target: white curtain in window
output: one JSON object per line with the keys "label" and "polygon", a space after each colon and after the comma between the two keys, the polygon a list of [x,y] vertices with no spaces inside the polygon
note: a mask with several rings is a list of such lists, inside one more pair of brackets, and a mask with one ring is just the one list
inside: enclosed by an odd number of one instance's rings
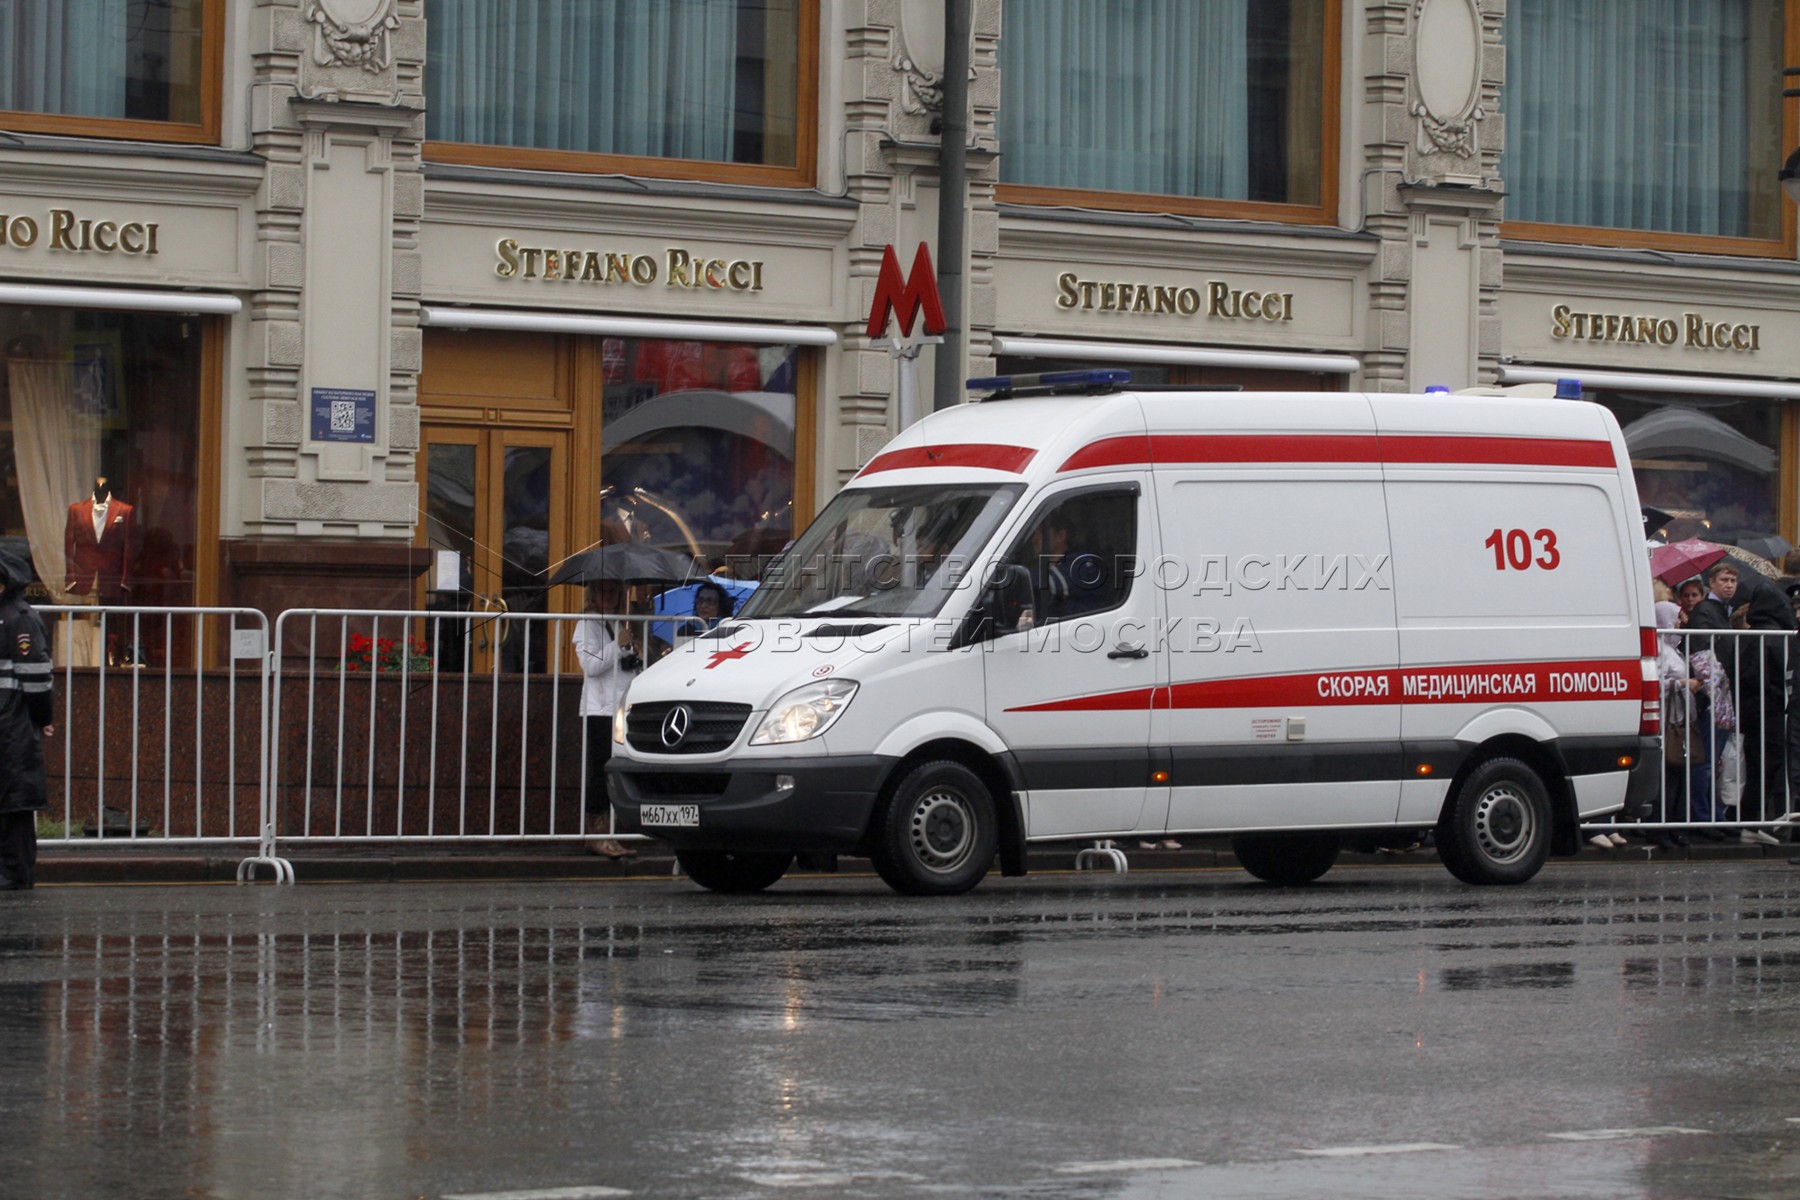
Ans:
{"label": "white curtain in window", "polygon": [[1249,185],[1248,6],[1260,0],[1013,0],[1005,5],[1000,54],[1002,81],[1002,178],[1013,183],[1230,199],[1245,198]]}
{"label": "white curtain in window", "polygon": [[128,65],[127,51],[133,15],[127,0],[0,0],[0,109],[111,118],[126,117]]}
{"label": "white curtain in window", "polygon": [[427,120],[431,139],[477,144],[720,161],[732,161],[737,65],[737,0],[432,0],[428,16]]}
{"label": "white curtain in window", "polygon": [[77,412],[71,362],[66,359],[13,359],[6,363],[14,426],[14,454],[28,540],[40,580],[59,597],[66,577],[64,535],[69,504],[90,494],[100,463],[98,417]]}
{"label": "white curtain in window", "polygon": [[1752,171],[1774,173],[1768,162],[1752,162],[1751,89],[1776,87],[1774,78],[1753,77],[1752,29],[1768,5],[1758,0],[1508,0],[1505,35],[1507,54],[1505,178],[1508,219],[1559,224],[1728,236],[1751,235]]}

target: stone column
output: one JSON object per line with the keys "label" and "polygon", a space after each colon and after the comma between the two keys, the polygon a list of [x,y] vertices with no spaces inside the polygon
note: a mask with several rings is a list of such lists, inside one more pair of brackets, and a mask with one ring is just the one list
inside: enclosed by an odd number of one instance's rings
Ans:
{"label": "stone column", "polygon": [[1457,389],[1492,381],[1500,346],[1497,300],[1501,284],[1499,159],[1504,139],[1497,106],[1505,62],[1500,39],[1504,0],[1367,0],[1363,7],[1366,114],[1361,184],[1366,229],[1382,238],[1382,249],[1370,283],[1375,345],[1365,359],[1364,385],[1372,390],[1420,390],[1435,384]]}
{"label": "stone column", "polygon": [[258,204],[257,258],[262,284],[252,298],[247,357],[246,481],[226,511],[225,588],[229,600],[274,611],[295,606],[410,608],[411,583],[425,556],[410,545],[418,508],[414,468],[419,439],[417,376],[420,366],[418,229],[422,211],[424,9],[421,0],[259,0],[249,21],[254,63],[253,148],[270,162]]}
{"label": "stone column", "polygon": [[[936,243],[936,184],[942,92],[943,6],[941,0],[866,0],[860,5],[845,4],[846,94],[844,98],[844,187],[861,207],[848,249],[852,313],[840,330],[845,342],[836,400],[838,427],[828,442],[834,448],[827,491],[843,485],[897,430],[895,366],[886,351],[870,348],[863,334],[884,246],[895,244],[903,270],[909,268],[918,242]],[[968,179],[970,201],[965,316],[970,373],[991,366],[994,260],[998,252],[998,220],[993,198],[997,167],[995,131],[999,77],[995,69],[1001,0],[973,0]],[[920,354],[921,414],[931,411],[931,347]]]}

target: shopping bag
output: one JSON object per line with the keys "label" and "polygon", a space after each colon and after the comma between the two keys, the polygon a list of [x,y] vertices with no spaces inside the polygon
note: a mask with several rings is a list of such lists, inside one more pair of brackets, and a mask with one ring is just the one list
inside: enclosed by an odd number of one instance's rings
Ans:
{"label": "shopping bag", "polygon": [[1743,760],[1742,735],[1733,733],[1726,741],[1721,749],[1717,772],[1717,792],[1720,804],[1727,808],[1738,808],[1743,791]]}

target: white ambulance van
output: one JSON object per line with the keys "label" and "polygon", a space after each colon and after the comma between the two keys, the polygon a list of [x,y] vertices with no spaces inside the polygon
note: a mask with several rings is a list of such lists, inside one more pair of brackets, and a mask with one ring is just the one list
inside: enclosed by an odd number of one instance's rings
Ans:
{"label": "white ambulance van", "polygon": [[1413,841],[1429,829],[1450,872],[1472,884],[1520,883],[1579,845],[1578,826],[1653,792],[1660,766],[1651,587],[1635,485],[1620,428],[1606,409],[1578,400],[1448,395],[1286,394],[1130,389],[1119,372],[984,381],[993,395],[922,419],[871,460],[780,558],[740,614],[643,671],[616,717],[608,786],[620,830],[665,838],[694,882],[724,892],[766,889],[796,862],[824,868],[839,854],[866,855],[893,889],[912,894],[961,894],[992,869],[1021,875],[1029,843],[1227,834],[1242,866],[1259,879],[1291,886],[1321,877],[1342,849]]}

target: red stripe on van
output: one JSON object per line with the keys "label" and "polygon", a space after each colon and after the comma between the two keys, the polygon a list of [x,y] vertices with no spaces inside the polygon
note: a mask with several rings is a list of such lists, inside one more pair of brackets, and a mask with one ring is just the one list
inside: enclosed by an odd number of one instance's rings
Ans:
{"label": "red stripe on van", "polygon": [[882,453],[870,461],[859,474],[865,475],[890,470],[941,467],[981,468],[1020,474],[1036,455],[1035,449],[1020,446],[979,444],[944,444],[903,448]]}
{"label": "red stripe on van", "polygon": [[1610,442],[1591,440],[1440,435],[1224,434],[1170,435],[1135,435],[1103,439],[1076,451],[1058,470],[1063,472],[1096,467],[1157,464],[1250,463],[1377,463],[1608,467],[1617,465]]}
{"label": "red stripe on van", "polygon": [[1445,462],[1467,464],[1590,467],[1610,468],[1617,465],[1610,442],[1593,440],[1421,435],[1417,436],[1382,436],[1383,459],[1394,463],[1425,464]]}
{"label": "red stripe on van", "polygon": [[1138,434],[1098,440],[1078,450],[1059,468],[1059,472],[1101,467],[1132,465],[1148,465],[1152,460],[1150,439],[1147,435]]}
{"label": "red stripe on van", "polygon": [[1130,711],[1148,708],[1199,709],[1512,702],[1521,703],[1600,701],[1639,702],[1641,668],[1638,659],[1532,663],[1484,664],[1397,669],[1350,670],[1185,682],[1169,686],[1090,695],[1012,708],[1007,712],[1063,712]]}
{"label": "red stripe on van", "polygon": [[[1080,712],[1149,710],[1161,697],[1166,697],[1168,688],[1141,688],[1127,691],[1104,693],[1011,708],[1006,712]],[[1162,706],[1166,707],[1166,699],[1162,699]]]}

